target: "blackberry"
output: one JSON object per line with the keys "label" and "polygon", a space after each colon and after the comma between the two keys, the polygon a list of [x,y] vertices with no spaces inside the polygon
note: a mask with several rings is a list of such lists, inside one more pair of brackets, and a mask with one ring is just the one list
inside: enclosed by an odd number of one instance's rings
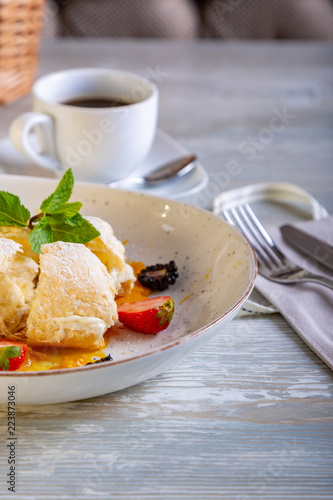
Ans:
{"label": "blackberry", "polygon": [[149,266],[142,270],[137,276],[140,283],[144,286],[153,290],[161,291],[166,289],[170,285],[174,284],[178,276],[178,273],[176,265],[174,261],[170,261],[169,263],[165,264],[158,264],[151,266]]}

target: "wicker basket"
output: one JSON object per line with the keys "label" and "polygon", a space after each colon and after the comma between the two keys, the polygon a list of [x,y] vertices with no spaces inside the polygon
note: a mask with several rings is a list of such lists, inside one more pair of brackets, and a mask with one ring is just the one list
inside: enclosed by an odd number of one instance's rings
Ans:
{"label": "wicker basket", "polygon": [[44,0],[0,0],[0,105],[6,104],[22,96],[30,91],[33,81],[37,64],[37,58],[40,36],[42,25]]}

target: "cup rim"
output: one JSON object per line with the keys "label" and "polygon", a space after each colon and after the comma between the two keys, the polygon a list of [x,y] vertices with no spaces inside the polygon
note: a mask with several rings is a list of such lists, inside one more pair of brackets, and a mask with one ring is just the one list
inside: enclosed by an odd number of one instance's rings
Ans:
{"label": "cup rim", "polygon": [[[59,70],[42,76],[35,81],[32,88],[32,93],[33,97],[50,106],[60,107],[63,109],[79,112],[92,113],[103,113],[108,112],[117,113],[122,112],[123,108],[132,107],[130,108],[141,106],[158,96],[158,89],[156,85],[147,78],[132,72],[115,69],[87,67],[88,68],[75,68]],[[70,75],[78,76],[88,73],[99,75],[111,75],[126,76],[135,79],[140,83],[150,90],[150,95],[140,101],[127,104],[125,106],[100,108],[92,108],[76,106],[70,106],[64,103],[46,98],[41,95],[39,87],[44,84],[47,80],[61,78]]]}

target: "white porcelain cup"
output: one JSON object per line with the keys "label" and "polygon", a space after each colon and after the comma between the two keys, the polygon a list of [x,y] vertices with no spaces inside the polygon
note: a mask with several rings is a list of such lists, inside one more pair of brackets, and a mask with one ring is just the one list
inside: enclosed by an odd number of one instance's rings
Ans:
{"label": "white porcelain cup", "polygon": [[[65,70],[50,74],[37,80],[32,88],[33,111],[21,115],[14,120],[10,128],[10,137],[15,146],[31,161],[47,169],[55,170],[60,176],[67,168],[72,168],[75,179],[87,181],[106,182],[127,177],[147,155],[153,143],[156,131],[158,112],[158,88],[146,79],[134,74],[115,70],[99,68]],[[128,103],[118,107],[89,108],[70,105],[64,103],[85,98],[116,99]]]}

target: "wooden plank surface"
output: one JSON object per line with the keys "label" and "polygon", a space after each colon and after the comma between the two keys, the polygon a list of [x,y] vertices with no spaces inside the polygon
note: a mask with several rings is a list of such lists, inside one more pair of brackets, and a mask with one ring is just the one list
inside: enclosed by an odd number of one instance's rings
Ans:
{"label": "wooden plank surface", "polygon": [[[24,500],[65,499],[215,499],[331,499],[333,495],[333,436],[332,373],[302,341],[278,314],[267,317],[236,319],[212,341],[190,357],[154,379],[121,392],[80,402],[34,407],[20,407],[17,414],[18,460],[17,492],[9,493],[6,486],[7,454],[5,439],[7,428],[7,409],[1,406],[0,498]],[[210,185],[193,203],[208,208],[219,190],[267,180],[293,182],[308,190],[333,213],[333,97],[333,45],[320,43],[257,43],[121,41],[68,41],[47,45],[42,49],[40,75],[65,67],[96,66],[116,67],[141,73],[156,81],[160,90],[160,126],[198,155],[211,176]],[[29,109],[29,97],[0,110],[0,138],[6,136],[9,124],[16,115]],[[289,123],[264,144],[262,140],[276,110],[290,114]],[[271,207],[263,212],[268,222],[278,221],[281,217],[294,218],[300,214],[277,211]],[[239,146],[251,139],[259,140],[254,159]],[[238,161],[240,172],[227,178],[229,160]]]}

